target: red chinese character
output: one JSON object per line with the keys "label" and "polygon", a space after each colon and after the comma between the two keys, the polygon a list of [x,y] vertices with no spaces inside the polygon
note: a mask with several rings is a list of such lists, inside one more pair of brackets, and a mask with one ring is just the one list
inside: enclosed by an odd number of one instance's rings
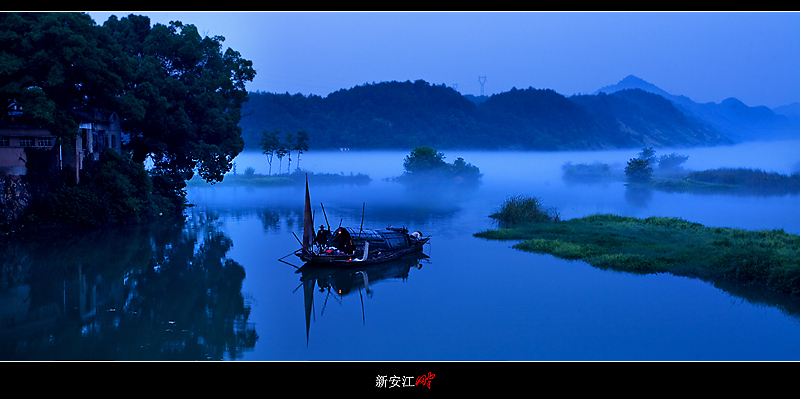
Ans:
{"label": "red chinese character", "polygon": [[428,390],[430,388],[431,381],[430,380],[434,378],[435,374],[434,374],[430,372],[426,375],[423,375],[417,378],[415,385],[420,385],[427,386]]}

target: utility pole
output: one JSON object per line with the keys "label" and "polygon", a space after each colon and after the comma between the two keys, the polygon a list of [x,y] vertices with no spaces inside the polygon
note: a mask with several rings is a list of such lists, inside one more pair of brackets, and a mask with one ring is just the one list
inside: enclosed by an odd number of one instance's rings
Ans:
{"label": "utility pole", "polygon": [[480,76],[479,75],[478,80],[481,86],[481,90],[480,95],[483,96],[484,96],[484,84],[486,80],[486,76]]}

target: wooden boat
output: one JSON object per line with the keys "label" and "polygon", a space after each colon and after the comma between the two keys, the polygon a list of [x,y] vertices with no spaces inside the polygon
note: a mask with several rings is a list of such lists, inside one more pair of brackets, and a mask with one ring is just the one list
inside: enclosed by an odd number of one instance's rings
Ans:
{"label": "wooden boat", "polygon": [[386,229],[364,229],[362,215],[362,227],[357,229],[350,227],[340,227],[331,232],[322,225],[319,233],[315,234],[307,179],[306,186],[303,233],[302,248],[294,253],[304,262],[337,265],[345,267],[354,265],[369,264],[392,261],[407,254],[421,252],[424,245],[430,240],[430,236],[425,237],[418,231],[411,233],[404,227],[400,228],[387,227]]}

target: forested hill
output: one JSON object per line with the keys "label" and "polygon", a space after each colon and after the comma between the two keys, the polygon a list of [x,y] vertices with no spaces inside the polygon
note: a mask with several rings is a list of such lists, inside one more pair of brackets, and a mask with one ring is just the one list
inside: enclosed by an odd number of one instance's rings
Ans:
{"label": "forested hill", "polygon": [[306,131],[311,148],[390,149],[407,149],[425,145],[437,148],[486,149],[530,149],[553,150],[627,148],[650,146],[688,146],[721,144],[731,142],[711,127],[685,115],[663,97],[637,89],[625,90],[613,93],[567,97],[548,89],[513,89],[504,93],[493,95],[481,102],[472,101],[451,88],[419,80],[414,82],[386,82],[359,86],[334,92],[325,97],[251,92],[243,108],[240,124],[246,147],[252,149],[258,148],[262,131],[296,132]]}

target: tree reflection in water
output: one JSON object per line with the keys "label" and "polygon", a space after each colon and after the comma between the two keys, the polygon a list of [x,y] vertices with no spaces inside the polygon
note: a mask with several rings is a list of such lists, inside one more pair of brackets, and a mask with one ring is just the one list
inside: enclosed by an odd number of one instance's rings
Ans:
{"label": "tree reflection in water", "polygon": [[253,349],[258,338],[254,326],[249,322],[250,306],[241,293],[245,272],[242,266],[226,256],[233,243],[221,232],[214,215],[190,212],[186,220],[166,221],[151,225],[101,231],[51,234],[46,237],[4,238],[0,253],[0,360],[231,360],[241,358],[244,352]]}

